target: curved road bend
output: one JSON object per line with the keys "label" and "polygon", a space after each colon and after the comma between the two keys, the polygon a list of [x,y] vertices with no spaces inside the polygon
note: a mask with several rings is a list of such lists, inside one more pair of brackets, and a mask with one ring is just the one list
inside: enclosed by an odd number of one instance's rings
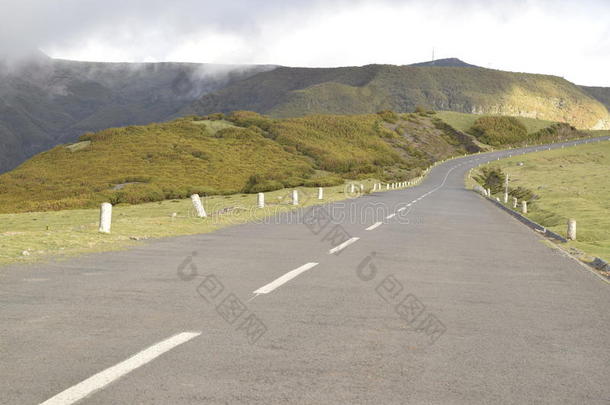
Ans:
{"label": "curved road bend", "polygon": [[241,225],[206,234],[160,240],[130,251],[95,254],[63,262],[2,268],[0,279],[0,404],[90,404],[361,403],[406,404],[537,403],[606,404],[610,402],[610,286],[572,259],[546,246],[538,235],[462,185],[468,168],[518,151],[506,151],[455,159],[435,167],[419,187],[382,193],[279,216],[277,223]]}

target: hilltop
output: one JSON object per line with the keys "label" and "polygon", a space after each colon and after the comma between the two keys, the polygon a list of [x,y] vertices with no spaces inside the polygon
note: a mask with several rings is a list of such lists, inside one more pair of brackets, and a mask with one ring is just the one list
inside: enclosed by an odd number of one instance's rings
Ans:
{"label": "hilltop", "polygon": [[569,123],[580,128],[600,127],[608,117],[608,110],[603,104],[581,88],[566,80],[555,76],[510,72],[474,67],[456,59],[435,61],[441,66],[428,63],[405,66],[383,65],[370,65],[359,67],[321,68],[300,68],[280,67],[231,84],[221,90],[205,95],[184,109],[183,113],[204,114],[242,109],[251,110],[277,117],[289,117],[317,113],[352,114],[364,114],[386,109],[401,112],[413,111],[418,106],[441,110],[471,113],[521,116]]}
{"label": "hilltop", "polygon": [[[341,184],[347,179],[379,179],[383,181],[402,180],[420,176],[423,169],[435,161],[488,148],[484,143],[502,146],[527,142],[544,142],[584,135],[564,125],[547,122],[529,122],[507,117],[476,117],[426,111],[398,114],[390,111],[359,115],[313,115],[295,118],[277,119],[246,111],[238,111],[226,115],[190,116],[163,123],[109,129],[83,135],[77,143],[57,146],[32,158],[14,170],[0,176],[0,213],[94,207],[102,201],[130,204],[181,198],[197,193],[204,195],[260,192],[300,186],[329,186]],[[469,134],[456,130],[448,122],[469,126]],[[510,131],[510,138],[497,133],[498,128]]]}
{"label": "hilltop", "polygon": [[457,58],[444,58],[446,59],[441,59],[424,62],[416,63],[407,66],[416,66],[414,67],[421,66],[419,67],[426,66],[449,67],[463,67],[478,68],[478,66],[467,63]]}

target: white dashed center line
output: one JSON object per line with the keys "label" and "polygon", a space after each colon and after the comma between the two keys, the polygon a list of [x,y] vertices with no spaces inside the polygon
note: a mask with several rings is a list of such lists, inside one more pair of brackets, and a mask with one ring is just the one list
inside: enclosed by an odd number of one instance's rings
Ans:
{"label": "white dashed center line", "polygon": [[329,250],[329,254],[333,254],[338,252],[342,250],[348,246],[354,243],[360,239],[359,237],[353,237],[335,247]]}
{"label": "white dashed center line", "polygon": [[302,266],[287,273],[253,292],[253,294],[266,294],[274,290],[280,286],[304,272],[318,265],[318,263],[311,262]]}
{"label": "white dashed center line", "polygon": [[148,363],[164,353],[200,335],[202,332],[185,332],[173,336],[150,347],[138,353],[124,361],[104,370],[58,394],[42,403],[41,405],[67,405],[72,404],[84,398],[95,391],[99,390],[132,371]]}
{"label": "white dashed center line", "polygon": [[377,222],[367,228],[365,229],[368,231],[373,230],[383,224],[381,223],[383,222]]}

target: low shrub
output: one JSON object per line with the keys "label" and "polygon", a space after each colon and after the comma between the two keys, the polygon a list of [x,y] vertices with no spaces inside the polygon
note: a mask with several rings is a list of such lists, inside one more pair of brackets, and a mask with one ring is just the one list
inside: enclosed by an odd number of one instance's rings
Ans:
{"label": "low shrub", "polygon": [[528,131],[524,124],[514,117],[498,116],[485,116],[477,119],[469,131],[482,142],[494,146],[499,146],[520,143],[527,139],[528,135]]}

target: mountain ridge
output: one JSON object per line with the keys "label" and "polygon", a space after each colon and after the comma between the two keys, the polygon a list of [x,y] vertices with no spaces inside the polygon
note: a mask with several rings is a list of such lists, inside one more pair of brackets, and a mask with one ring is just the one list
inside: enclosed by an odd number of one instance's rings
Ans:
{"label": "mountain ridge", "polygon": [[567,122],[580,128],[593,128],[608,118],[608,110],[602,103],[580,87],[558,76],[500,71],[478,67],[452,66],[424,66],[367,65],[360,67],[330,68],[301,68],[279,67],[232,84],[218,91],[205,95],[182,110],[181,114],[192,113],[204,115],[214,112],[228,112],[232,110],[250,110],[278,117],[286,117],[327,112],[335,114],[363,114],[387,109],[402,112],[412,111],[418,106],[439,110],[447,110],[470,113],[512,115]]}
{"label": "mountain ridge", "polygon": [[409,112],[420,106],[434,109],[473,113],[514,115],[569,122],[579,127],[602,129],[610,126],[608,115],[610,88],[578,86],[554,76],[507,72],[476,67],[456,58],[449,58],[403,66],[376,64],[355,67],[305,68],[270,65],[223,65],[171,62],[145,63],[119,63],[74,61],[51,58],[40,52],[32,52],[26,60],[19,62],[0,61],[0,173],[15,167],[30,156],[59,144],[73,141],[83,133],[113,127],[164,121],[190,114],[206,115],[210,113],[251,110],[277,117],[293,117],[316,113],[363,114],[386,110]]}

